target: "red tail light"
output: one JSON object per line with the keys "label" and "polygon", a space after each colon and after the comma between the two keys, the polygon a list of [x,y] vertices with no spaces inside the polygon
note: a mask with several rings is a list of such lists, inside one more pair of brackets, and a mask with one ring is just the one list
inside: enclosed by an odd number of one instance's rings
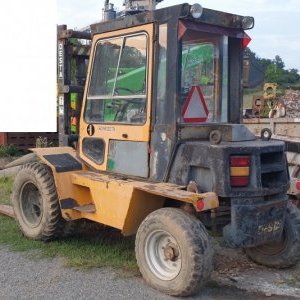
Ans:
{"label": "red tail light", "polygon": [[242,176],[236,177],[238,176],[234,177],[233,176],[230,178],[231,186],[234,187],[243,187],[248,186],[249,182],[249,177],[240,177]]}
{"label": "red tail light", "polygon": [[250,166],[250,156],[231,156],[230,159],[230,166],[233,167],[239,167]]}
{"label": "red tail light", "polygon": [[250,166],[251,160],[250,156],[240,156],[236,155],[230,157],[230,183],[232,187],[245,187],[249,185],[250,170]]}

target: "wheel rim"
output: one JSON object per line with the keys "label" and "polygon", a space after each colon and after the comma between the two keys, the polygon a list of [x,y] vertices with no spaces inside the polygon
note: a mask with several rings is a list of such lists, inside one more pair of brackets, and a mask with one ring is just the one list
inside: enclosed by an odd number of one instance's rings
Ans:
{"label": "wheel rim", "polygon": [[42,205],[41,196],[39,191],[35,184],[31,182],[26,182],[22,187],[20,195],[20,209],[23,220],[31,227],[35,227],[40,224],[42,217]]}
{"label": "wheel rim", "polygon": [[171,280],[178,276],[180,272],[182,266],[182,262],[181,253],[179,246],[176,240],[172,235],[165,231],[161,230],[157,230],[148,235],[146,239],[145,246],[145,257],[149,267],[153,274],[157,277],[162,280]]}

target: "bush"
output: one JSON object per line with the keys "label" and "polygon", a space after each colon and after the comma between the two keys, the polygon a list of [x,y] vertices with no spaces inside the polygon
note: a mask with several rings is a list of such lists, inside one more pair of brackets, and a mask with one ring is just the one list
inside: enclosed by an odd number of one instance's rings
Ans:
{"label": "bush", "polygon": [[14,145],[10,144],[12,145],[0,145],[0,157],[4,157],[19,156],[22,154],[20,150]]}

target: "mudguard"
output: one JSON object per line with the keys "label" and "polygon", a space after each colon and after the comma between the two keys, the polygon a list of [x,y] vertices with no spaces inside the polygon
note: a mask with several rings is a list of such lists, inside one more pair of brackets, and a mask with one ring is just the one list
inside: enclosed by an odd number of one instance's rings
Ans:
{"label": "mudguard", "polygon": [[224,241],[227,247],[237,248],[241,247],[244,248],[258,246],[273,241],[280,240],[283,231],[287,208],[288,198],[286,195],[282,195],[281,199],[266,202],[263,198],[259,202],[253,203],[241,203],[241,201],[236,201],[232,200],[231,211],[231,223],[223,228],[223,233]]}
{"label": "mudguard", "polygon": [[40,160],[51,168],[54,173],[59,173],[72,171],[83,170],[84,166],[76,157],[76,151],[71,147],[52,147],[50,148],[37,148],[29,149],[37,156],[38,160]]}

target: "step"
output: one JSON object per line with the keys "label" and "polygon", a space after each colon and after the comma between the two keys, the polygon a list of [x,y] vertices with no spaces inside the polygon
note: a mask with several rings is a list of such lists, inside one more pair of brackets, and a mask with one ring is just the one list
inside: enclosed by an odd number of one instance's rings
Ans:
{"label": "step", "polygon": [[80,212],[87,213],[94,213],[96,212],[96,208],[94,204],[88,204],[86,205],[73,207],[72,209]]}

